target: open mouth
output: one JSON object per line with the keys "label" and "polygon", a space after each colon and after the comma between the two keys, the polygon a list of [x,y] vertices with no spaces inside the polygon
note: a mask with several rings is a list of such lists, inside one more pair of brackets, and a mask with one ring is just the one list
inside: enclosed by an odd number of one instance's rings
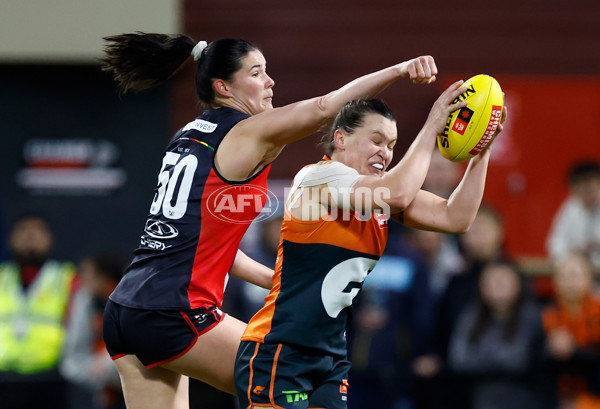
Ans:
{"label": "open mouth", "polygon": [[383,170],[384,167],[383,164],[379,163],[376,163],[372,165],[374,167],[379,170]]}

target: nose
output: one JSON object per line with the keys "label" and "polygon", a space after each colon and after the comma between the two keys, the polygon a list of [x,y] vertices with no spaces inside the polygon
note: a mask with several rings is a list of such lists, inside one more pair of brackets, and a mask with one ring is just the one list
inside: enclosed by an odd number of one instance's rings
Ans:
{"label": "nose", "polygon": [[265,84],[265,88],[269,89],[274,87],[275,82],[274,81],[269,75],[266,75],[268,80],[267,80]]}
{"label": "nose", "polygon": [[382,152],[381,154],[385,162],[385,166],[388,167],[390,164],[393,158],[393,151],[387,148],[388,147],[383,147]]}

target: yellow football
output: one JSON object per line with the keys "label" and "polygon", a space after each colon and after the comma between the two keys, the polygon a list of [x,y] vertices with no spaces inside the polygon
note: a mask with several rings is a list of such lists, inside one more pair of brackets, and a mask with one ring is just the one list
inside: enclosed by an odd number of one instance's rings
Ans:
{"label": "yellow football", "polygon": [[504,101],[502,90],[499,84],[492,76],[481,74],[468,79],[463,85],[467,88],[454,102],[461,100],[467,100],[468,106],[452,112],[449,116],[445,129],[437,138],[437,144],[441,153],[445,158],[454,162],[461,162],[470,159],[478,154],[492,141],[501,118]]}

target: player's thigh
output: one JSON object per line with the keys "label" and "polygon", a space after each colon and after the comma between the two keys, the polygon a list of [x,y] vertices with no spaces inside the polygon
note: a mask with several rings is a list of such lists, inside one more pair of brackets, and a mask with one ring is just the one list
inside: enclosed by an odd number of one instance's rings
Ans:
{"label": "player's thigh", "polygon": [[185,376],[181,375],[160,367],[148,369],[133,355],[126,355],[119,358],[114,361],[120,376],[126,403],[128,409],[160,409],[164,408],[185,409],[189,409],[189,379]]}
{"label": "player's thigh", "polygon": [[349,384],[348,379],[351,364],[348,360],[340,358],[333,358],[332,368],[322,380],[309,397],[309,409],[314,408],[343,409],[347,409],[347,397]]}
{"label": "player's thigh", "polygon": [[162,365],[162,367],[184,374],[204,382],[230,394],[235,395],[234,372],[235,361],[241,337],[247,324],[231,316],[227,315],[222,321],[205,333],[199,336],[193,346],[182,356]]}

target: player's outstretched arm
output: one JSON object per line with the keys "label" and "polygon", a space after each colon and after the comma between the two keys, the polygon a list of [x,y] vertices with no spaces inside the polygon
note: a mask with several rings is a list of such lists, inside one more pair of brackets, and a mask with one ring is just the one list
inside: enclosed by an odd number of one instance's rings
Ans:
{"label": "player's outstretched arm", "polygon": [[[217,161],[221,167],[226,167],[230,176],[242,180],[275,159],[285,145],[313,134],[329,123],[346,103],[354,99],[371,98],[376,96],[395,81],[401,78],[409,79],[418,84],[428,84],[434,82],[438,71],[432,56],[421,56],[360,77],[325,95],[287,105],[260,113],[238,123],[228,134],[220,145]],[[242,159],[238,154],[241,150],[246,154]]]}
{"label": "player's outstretched arm", "polygon": [[420,84],[428,84],[436,81],[437,69],[433,57],[429,56],[421,56],[360,77],[325,95],[262,113],[256,116],[255,120],[262,121],[266,118],[269,124],[269,129],[264,129],[260,137],[264,142],[281,146],[311,134],[330,122],[346,103],[355,99],[366,99],[375,97],[399,78],[406,78]]}

